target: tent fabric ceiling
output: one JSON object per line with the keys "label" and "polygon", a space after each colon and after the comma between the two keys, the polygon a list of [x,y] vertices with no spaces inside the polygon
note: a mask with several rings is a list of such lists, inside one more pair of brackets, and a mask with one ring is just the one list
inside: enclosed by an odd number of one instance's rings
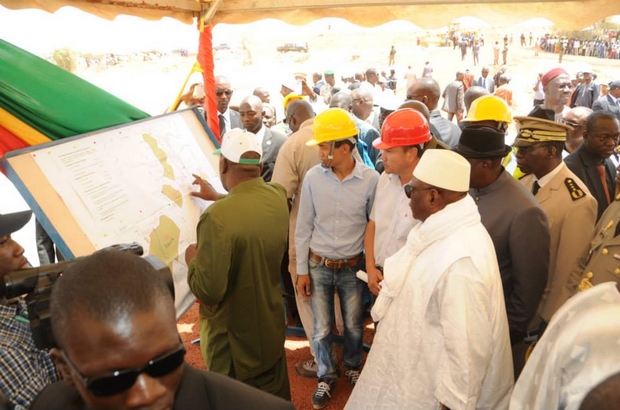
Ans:
{"label": "tent fabric ceiling", "polygon": [[[212,24],[223,23],[235,24],[248,23],[267,18],[276,18],[291,24],[301,25],[323,17],[340,17],[359,25],[369,27],[377,26],[393,20],[407,20],[425,29],[435,29],[444,27],[457,18],[465,16],[477,17],[493,26],[503,25],[510,26],[535,17],[547,18],[562,29],[582,29],[608,16],[620,14],[620,1],[600,0],[529,1],[525,0],[480,0],[471,2],[458,0],[293,0],[286,1],[274,0],[223,0],[212,20]],[[213,2],[204,0],[3,0],[2,5],[10,9],[37,8],[52,12],[64,6],[72,6],[92,14],[111,20],[119,14],[133,15],[153,20],[168,16],[189,23]]]}

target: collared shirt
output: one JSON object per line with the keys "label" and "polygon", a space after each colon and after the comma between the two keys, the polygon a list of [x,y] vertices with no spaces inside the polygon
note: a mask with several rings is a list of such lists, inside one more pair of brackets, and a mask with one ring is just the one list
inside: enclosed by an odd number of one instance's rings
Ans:
{"label": "collared shirt", "polygon": [[261,127],[255,134],[260,144],[261,144],[262,146],[266,131],[266,128],[263,124]]}
{"label": "collared shirt", "polygon": [[28,408],[31,402],[45,386],[59,380],[56,371],[48,352],[37,348],[34,342],[28,321],[25,301],[20,298],[17,302],[0,306],[0,391],[14,405],[16,410]]}
{"label": "collared shirt", "polygon": [[363,242],[365,230],[374,201],[379,174],[375,171],[357,160],[353,171],[341,181],[330,168],[324,168],[319,164],[308,171],[303,184],[295,236],[298,275],[308,275],[308,255],[310,250],[324,257],[332,259],[345,259],[359,255],[363,250]]}
{"label": "collared shirt", "polygon": [[231,128],[230,109],[228,107],[224,113],[220,113],[218,110],[218,121],[221,115],[222,116],[223,116],[225,122],[226,128],[226,130],[230,130]]}
{"label": "collared shirt", "polygon": [[542,177],[542,178],[536,180],[541,188],[543,187],[551,181],[560,171],[566,165],[562,161],[559,165],[550,172]]}
{"label": "collared shirt", "polygon": [[374,204],[370,215],[370,219],[375,222],[374,251],[375,249],[375,263],[380,266],[384,266],[385,259],[391,256],[404,246],[407,240],[407,237],[411,229],[420,222],[414,219],[409,204],[409,200],[404,192],[403,187],[399,175],[383,173],[380,177],[377,187]]}

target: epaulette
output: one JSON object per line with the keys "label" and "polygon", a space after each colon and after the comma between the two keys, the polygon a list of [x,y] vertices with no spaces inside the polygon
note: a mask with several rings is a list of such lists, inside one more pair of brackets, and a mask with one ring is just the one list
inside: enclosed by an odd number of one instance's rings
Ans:
{"label": "epaulette", "polygon": [[565,184],[568,190],[573,201],[580,199],[584,197],[585,197],[585,193],[575,182],[572,178],[566,178],[565,180]]}
{"label": "epaulette", "polygon": [[620,201],[620,193],[618,193],[617,195],[616,193],[615,200],[616,201]]}

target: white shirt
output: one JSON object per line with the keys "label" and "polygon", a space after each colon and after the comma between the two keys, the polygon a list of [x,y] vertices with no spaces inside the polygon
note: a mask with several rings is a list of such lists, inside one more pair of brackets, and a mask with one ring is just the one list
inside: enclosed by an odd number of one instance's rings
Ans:
{"label": "white shirt", "polygon": [[375,263],[380,266],[384,265],[385,259],[394,254],[405,245],[408,233],[414,225],[421,223],[414,219],[409,204],[409,200],[406,196],[399,175],[383,173],[379,179],[375,196],[375,201],[369,218],[375,223],[374,250]]}
{"label": "white shirt", "polygon": [[263,124],[260,129],[255,134],[262,147],[262,145],[266,131],[266,128]]}
{"label": "white shirt", "polygon": [[509,410],[525,410],[554,409],[575,410],[579,409],[584,398],[591,389],[610,376],[620,371],[620,295],[614,282],[606,282],[573,296],[554,315],[542,338],[538,342],[516,384],[510,402]]}
{"label": "white shirt", "polygon": [[223,116],[225,123],[226,127],[226,131],[231,130],[230,110],[228,107],[224,113],[220,113],[218,110],[218,122],[221,115],[222,116]]}
{"label": "white shirt", "polygon": [[543,88],[542,81],[538,81],[534,83],[534,85],[535,87],[537,83],[538,85],[534,95],[534,99],[539,100],[544,100],[545,96]]}
{"label": "white shirt", "polygon": [[541,178],[539,179],[534,178],[538,183],[541,189],[543,187],[551,181],[560,171],[564,166],[566,166],[564,162],[561,162],[559,165],[550,172]]}

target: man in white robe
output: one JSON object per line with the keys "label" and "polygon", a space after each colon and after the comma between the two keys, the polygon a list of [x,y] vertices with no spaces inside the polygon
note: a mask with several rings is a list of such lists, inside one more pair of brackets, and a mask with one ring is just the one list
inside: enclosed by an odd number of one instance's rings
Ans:
{"label": "man in white robe", "polygon": [[[578,410],[587,394],[601,382],[620,371],[620,292],[616,282],[605,282],[577,294],[567,301],[554,315],[543,336],[537,343],[516,384],[510,403],[510,410],[553,410],[557,409],[570,410]],[[616,409],[620,407],[616,401]]]}
{"label": "man in white robe", "polygon": [[454,152],[445,150],[427,150],[413,172],[413,180],[405,188],[414,217],[423,222],[411,229],[405,246],[385,262],[382,287],[372,312],[374,320],[381,320],[366,364],[345,409],[397,409],[420,410],[440,409],[463,410],[475,409],[498,410],[507,409],[513,383],[512,360],[507,320],[499,271],[491,239],[483,226],[475,203],[467,193],[469,187],[470,165],[464,158]]}

